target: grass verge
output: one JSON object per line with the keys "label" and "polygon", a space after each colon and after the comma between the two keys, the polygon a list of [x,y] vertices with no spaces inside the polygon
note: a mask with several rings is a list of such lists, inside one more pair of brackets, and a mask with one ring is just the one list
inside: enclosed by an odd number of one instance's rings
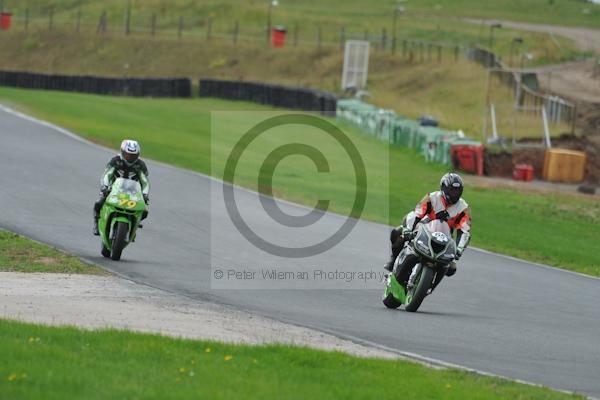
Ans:
{"label": "grass verge", "polygon": [[72,256],[68,255],[50,247],[28,239],[13,233],[6,231],[0,229],[0,271],[29,272],[74,273],[90,274],[97,275],[108,275],[108,272],[94,266],[87,264]]}
{"label": "grass verge", "polygon": [[0,320],[0,396],[12,399],[62,399],[149,398],[172,399],[202,398],[221,399],[241,398],[248,399],[342,398],[346,399],[391,398],[401,392],[404,399],[462,399],[466,398],[491,399],[563,399],[575,397],[546,389],[454,370],[435,370],[410,362],[359,358],[344,354],[280,345],[259,346],[235,345],[214,342],[176,339],[114,330],[86,331],[66,327],[57,328]]}
{"label": "grass verge", "polygon": [[[255,104],[207,99],[176,100],[119,98],[65,93],[8,89],[1,88],[0,97],[37,116],[73,130],[85,137],[113,148],[125,137],[134,137],[141,141],[144,156],[185,168],[220,177],[231,145],[241,136],[240,126],[248,126],[247,116],[232,112],[244,110],[268,111],[270,109]],[[464,194],[473,211],[473,245],[506,254],[600,277],[600,251],[583,252],[583,246],[595,243],[600,235],[600,205],[597,200],[575,195],[523,193],[514,190],[467,187]],[[346,132],[359,148],[368,170],[372,172],[364,218],[396,225],[424,194],[437,188],[445,167],[427,163],[411,149],[393,147],[389,149],[389,164],[384,155],[388,154],[386,145],[349,127]],[[354,176],[350,168],[340,168],[328,174],[317,174],[311,162],[289,158],[277,166],[274,191],[278,197],[311,205],[319,198],[331,198],[331,210],[346,214],[351,208],[354,195]],[[261,148],[249,149],[247,163],[244,168],[238,168],[235,182],[256,190],[258,185],[256,176],[265,155]],[[210,143],[210,110],[228,110],[227,118],[222,120]],[[296,137],[308,135],[302,127],[290,127],[284,131]],[[331,166],[347,165],[343,152],[340,157],[328,160]],[[290,143],[284,135],[272,137],[272,145]],[[98,165],[99,175],[104,166]],[[387,207],[388,194],[391,208]]]}

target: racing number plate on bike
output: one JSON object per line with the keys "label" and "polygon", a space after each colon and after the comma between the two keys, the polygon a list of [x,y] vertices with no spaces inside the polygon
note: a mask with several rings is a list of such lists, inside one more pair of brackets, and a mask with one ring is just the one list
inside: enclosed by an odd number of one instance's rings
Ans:
{"label": "racing number plate on bike", "polygon": [[448,238],[447,237],[444,233],[440,232],[433,232],[432,235],[435,238],[440,242],[443,243],[448,242]]}
{"label": "racing number plate on bike", "polygon": [[123,199],[119,199],[119,206],[123,207],[124,206],[130,209],[135,207],[137,204],[137,202],[132,200]]}

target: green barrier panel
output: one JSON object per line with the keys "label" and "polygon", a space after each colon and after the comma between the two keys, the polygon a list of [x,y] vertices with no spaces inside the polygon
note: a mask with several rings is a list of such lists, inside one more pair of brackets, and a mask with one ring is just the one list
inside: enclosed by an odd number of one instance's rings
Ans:
{"label": "green barrier panel", "polygon": [[[443,136],[437,144],[436,150],[435,161],[441,164],[447,165],[451,165],[451,146],[458,141],[466,140],[460,137],[459,137],[457,133],[453,131],[447,131],[447,135]],[[479,141],[474,143],[479,144]]]}
{"label": "green barrier panel", "polygon": [[397,117],[396,113],[390,110],[379,110],[376,115],[375,120],[376,125],[375,130],[376,137],[385,142],[390,143],[393,133],[393,123]]}
{"label": "green barrier panel", "polygon": [[425,157],[427,161],[435,161],[444,164],[450,164],[449,149],[444,147],[444,142],[452,140],[458,137],[455,132],[433,127],[421,127],[419,136],[418,137],[417,150],[421,152]]}
{"label": "green barrier panel", "polygon": [[434,127],[428,127],[420,126],[417,122],[401,116],[390,110],[379,109],[371,104],[365,103],[357,99],[341,99],[337,101],[336,118],[349,122],[366,133],[391,144],[414,148],[430,162],[434,161],[446,165],[452,165],[451,154],[451,147],[455,144],[480,145],[479,141],[459,137],[456,132]]}
{"label": "green barrier panel", "polygon": [[366,129],[368,122],[368,117],[372,112],[376,112],[377,108],[374,106],[356,99],[342,99],[337,102],[336,113],[337,117],[361,128]]}
{"label": "green barrier panel", "polygon": [[393,121],[392,128],[392,132],[391,136],[390,143],[407,147],[414,147],[415,137],[419,127],[418,123],[414,121],[402,117],[398,117]]}

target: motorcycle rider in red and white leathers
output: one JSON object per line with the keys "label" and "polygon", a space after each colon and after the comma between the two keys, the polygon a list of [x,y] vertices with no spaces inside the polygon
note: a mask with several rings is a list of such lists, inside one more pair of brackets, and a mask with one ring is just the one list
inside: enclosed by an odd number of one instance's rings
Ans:
{"label": "motorcycle rider in red and white leathers", "polygon": [[410,238],[418,223],[425,218],[432,220],[439,219],[447,222],[452,232],[456,231],[457,254],[455,259],[448,268],[446,275],[451,277],[456,271],[456,262],[462,255],[470,240],[470,231],[471,219],[469,206],[462,196],[464,185],[462,178],[457,173],[447,173],[440,180],[440,190],[427,194],[405,218],[402,225],[392,230],[390,237],[392,252],[391,257],[384,267],[391,272],[395,261],[404,246],[405,241]]}

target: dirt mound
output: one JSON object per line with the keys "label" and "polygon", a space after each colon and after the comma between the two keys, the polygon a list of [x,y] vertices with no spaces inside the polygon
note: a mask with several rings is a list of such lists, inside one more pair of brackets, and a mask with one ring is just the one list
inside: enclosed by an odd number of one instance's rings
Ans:
{"label": "dirt mound", "polygon": [[585,135],[592,137],[593,136],[600,136],[600,103],[578,103],[577,118],[577,127],[582,130],[580,131]]}
{"label": "dirt mound", "polygon": [[[534,167],[534,174],[537,179],[542,179],[542,175],[544,163],[545,148],[539,146],[539,139],[533,140],[524,140],[520,142],[520,146],[516,147],[511,150],[493,151],[487,151],[485,158],[485,173],[490,176],[511,177],[515,164],[528,164]],[[587,157],[585,176],[585,181],[589,183],[596,184],[600,184],[600,135],[588,136],[579,137],[571,134],[564,134],[552,140],[552,144],[553,148],[560,148],[581,151],[586,153]]]}

